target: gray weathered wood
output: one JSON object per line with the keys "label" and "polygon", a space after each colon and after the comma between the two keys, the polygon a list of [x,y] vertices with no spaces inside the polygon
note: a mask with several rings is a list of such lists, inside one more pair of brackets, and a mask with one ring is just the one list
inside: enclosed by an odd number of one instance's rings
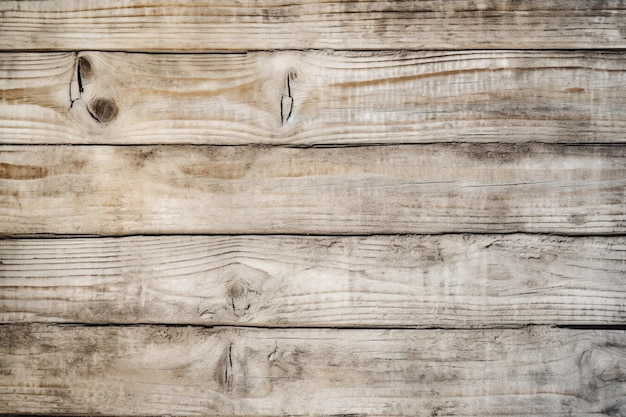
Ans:
{"label": "gray weathered wood", "polygon": [[29,239],[0,241],[0,322],[152,323],[221,325],[349,327],[426,327],[439,326],[462,327],[521,326],[531,323],[570,325],[601,324],[619,325],[626,321],[626,239],[622,237],[576,238],[524,235],[444,235],[440,236],[307,237],[283,236],[168,236],[113,238]]}
{"label": "gray weathered wood", "polygon": [[626,12],[623,2],[607,0],[581,0],[571,1],[549,0],[499,1],[481,0],[411,1],[375,1],[235,0],[154,1],[148,0],[115,0],[105,2],[78,0],[50,0],[46,1],[0,1],[0,49],[39,50],[72,50],[81,49],[151,51],[201,51],[320,48],[343,49],[444,49],[512,48],[533,49],[626,48]]}
{"label": "gray weathered wood", "polygon": [[0,413],[140,415],[328,415],[416,416],[453,415],[513,415],[536,416],[579,414],[619,416],[626,412],[626,331],[583,331],[538,327],[516,330],[321,330],[207,329],[188,327],[139,326],[135,327],[101,327],[26,325],[0,325],[0,342]]}
{"label": "gray weathered wood", "polygon": [[185,143],[200,144],[332,144],[470,142],[496,142],[623,143],[626,139],[626,59],[624,53],[576,52],[475,51],[439,53],[372,52],[328,53],[310,51],[213,55],[136,54],[85,52],[78,56],[70,53],[0,53],[0,143],[47,144],[55,143],[142,144]]}
{"label": "gray weathered wood", "polygon": [[99,234],[110,235],[178,233],[234,233],[363,234],[375,233],[518,232],[573,234],[623,234],[626,230],[626,148],[619,146],[509,145],[421,145],[320,149],[316,148],[173,146],[140,147],[132,146],[4,146],[0,148],[0,233],[7,235],[52,234]]}
{"label": "gray weathered wood", "polygon": [[[621,0],[411,0],[407,1],[163,0],[76,0],[0,1],[0,234],[21,238],[0,240],[0,415],[329,416],[626,416],[626,53],[626,6]],[[146,233],[160,236],[43,238],[48,234],[123,235]],[[582,327],[571,329],[524,325],[531,323]]]}

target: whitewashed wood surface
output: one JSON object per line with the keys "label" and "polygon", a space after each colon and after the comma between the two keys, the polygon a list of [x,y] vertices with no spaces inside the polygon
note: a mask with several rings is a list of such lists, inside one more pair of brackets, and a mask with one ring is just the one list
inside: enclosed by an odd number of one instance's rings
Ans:
{"label": "whitewashed wood surface", "polygon": [[51,0],[47,1],[0,1],[0,50],[55,50],[190,51],[208,52],[213,51],[328,48],[333,49],[407,49],[422,50],[494,48],[547,49],[626,48],[626,12],[623,2],[612,0],[580,0],[570,1],[548,0],[499,1],[481,0],[411,1],[387,1],[234,0],[156,1],[146,0],[115,0],[104,3],[93,0]]}
{"label": "whitewashed wood surface", "polygon": [[56,326],[32,325],[0,325],[5,337],[0,339],[0,359],[3,375],[0,379],[0,412],[143,416],[148,415],[211,415],[218,416],[319,415],[380,416],[489,415],[560,416],[569,414],[621,416],[626,410],[626,331],[589,331],[532,327],[516,330],[345,330],[294,329],[283,330],[149,326]]}
{"label": "whitewashed wood surface", "polygon": [[623,52],[565,51],[353,52],[285,51],[236,54],[129,54],[86,51],[79,53],[0,53],[0,143],[45,144],[57,143],[146,144],[183,143],[233,145],[257,143],[303,145],[468,142],[624,143],[626,139],[626,115],[622,107],[626,97],[626,59]]}
{"label": "whitewashed wood surface", "polygon": [[205,416],[626,416],[626,5],[620,0],[433,1],[201,0],[193,2],[137,0],[76,0],[0,1],[0,415]]}
{"label": "whitewashed wood surface", "polygon": [[622,237],[567,237],[524,235],[443,235],[439,236],[306,237],[296,236],[151,236],[119,238],[27,239],[0,241],[0,322],[138,323],[266,326],[271,327],[491,327],[524,326],[528,323],[570,325],[620,325],[626,321],[626,239]]}
{"label": "whitewashed wood surface", "polygon": [[5,235],[36,234],[92,234],[103,235],[201,233],[254,234],[258,233],[337,234],[478,232],[523,232],[569,234],[623,234],[626,229],[626,148],[618,146],[503,145],[450,145],[394,146],[325,149],[321,148],[173,146],[166,147],[104,146],[5,146],[0,149],[0,232]]}

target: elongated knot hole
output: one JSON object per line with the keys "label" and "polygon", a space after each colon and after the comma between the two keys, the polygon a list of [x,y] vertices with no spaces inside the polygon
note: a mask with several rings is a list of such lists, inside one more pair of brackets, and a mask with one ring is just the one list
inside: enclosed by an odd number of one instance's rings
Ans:
{"label": "elongated knot hole", "polygon": [[88,80],[92,77],[93,73],[93,69],[90,61],[87,57],[83,56],[82,55],[79,59],[78,64],[78,72],[80,76],[81,80]]}

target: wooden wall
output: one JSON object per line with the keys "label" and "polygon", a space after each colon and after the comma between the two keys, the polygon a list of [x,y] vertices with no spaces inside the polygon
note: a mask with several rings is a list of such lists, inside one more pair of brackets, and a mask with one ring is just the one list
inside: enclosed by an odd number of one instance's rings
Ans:
{"label": "wooden wall", "polygon": [[0,1],[0,264],[0,415],[213,416],[626,416],[626,3],[612,0],[284,1],[280,0],[114,1],[45,0],[41,1]]}

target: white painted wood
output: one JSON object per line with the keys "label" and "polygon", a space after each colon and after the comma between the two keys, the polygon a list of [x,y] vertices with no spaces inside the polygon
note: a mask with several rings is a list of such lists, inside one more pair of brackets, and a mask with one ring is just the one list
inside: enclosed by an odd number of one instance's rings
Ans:
{"label": "white painted wood", "polygon": [[520,232],[574,234],[623,234],[626,229],[625,195],[626,179],[626,149],[618,146],[509,145],[467,145],[455,144],[322,149],[316,148],[158,146],[154,147],[76,146],[3,146],[0,150],[0,233],[7,235],[52,234],[100,234],[104,235],[202,233],[252,234],[263,233],[334,234],[483,232]]}
{"label": "white painted wood", "polygon": [[113,326],[99,327],[28,325],[3,325],[0,341],[0,362],[3,375],[0,379],[0,413],[104,414],[109,415],[215,415],[219,416],[318,415],[428,416],[439,415],[490,415],[559,416],[572,414],[620,416],[626,411],[626,331],[585,331],[535,327],[517,330],[325,330],[207,329],[188,327]]}
{"label": "white painted wood", "polygon": [[582,237],[572,238],[525,235],[446,235],[432,236],[316,237],[274,236],[158,236],[152,237],[0,240],[0,322],[67,322],[132,324],[138,323],[223,325],[349,327],[480,327],[523,326],[529,323],[571,325],[620,325],[626,321],[626,239],[622,237]]}
{"label": "white painted wood", "polygon": [[574,1],[544,0],[502,1],[476,0],[416,1],[367,1],[243,0],[202,0],[188,1],[114,0],[103,3],[96,0],[50,0],[46,1],[0,1],[0,50],[71,50],[84,49],[150,51],[206,51],[321,48],[340,49],[467,49],[492,48],[548,49],[625,48],[626,44],[624,23],[626,15],[622,2],[607,0],[578,0]]}
{"label": "white painted wood", "polygon": [[621,52],[462,51],[458,52],[291,52],[203,55],[140,54],[81,52],[78,56],[70,53],[0,53],[0,143],[27,144],[95,144],[292,144],[296,145],[331,144],[467,142],[625,143],[626,117],[623,106],[626,95],[626,60]]}

